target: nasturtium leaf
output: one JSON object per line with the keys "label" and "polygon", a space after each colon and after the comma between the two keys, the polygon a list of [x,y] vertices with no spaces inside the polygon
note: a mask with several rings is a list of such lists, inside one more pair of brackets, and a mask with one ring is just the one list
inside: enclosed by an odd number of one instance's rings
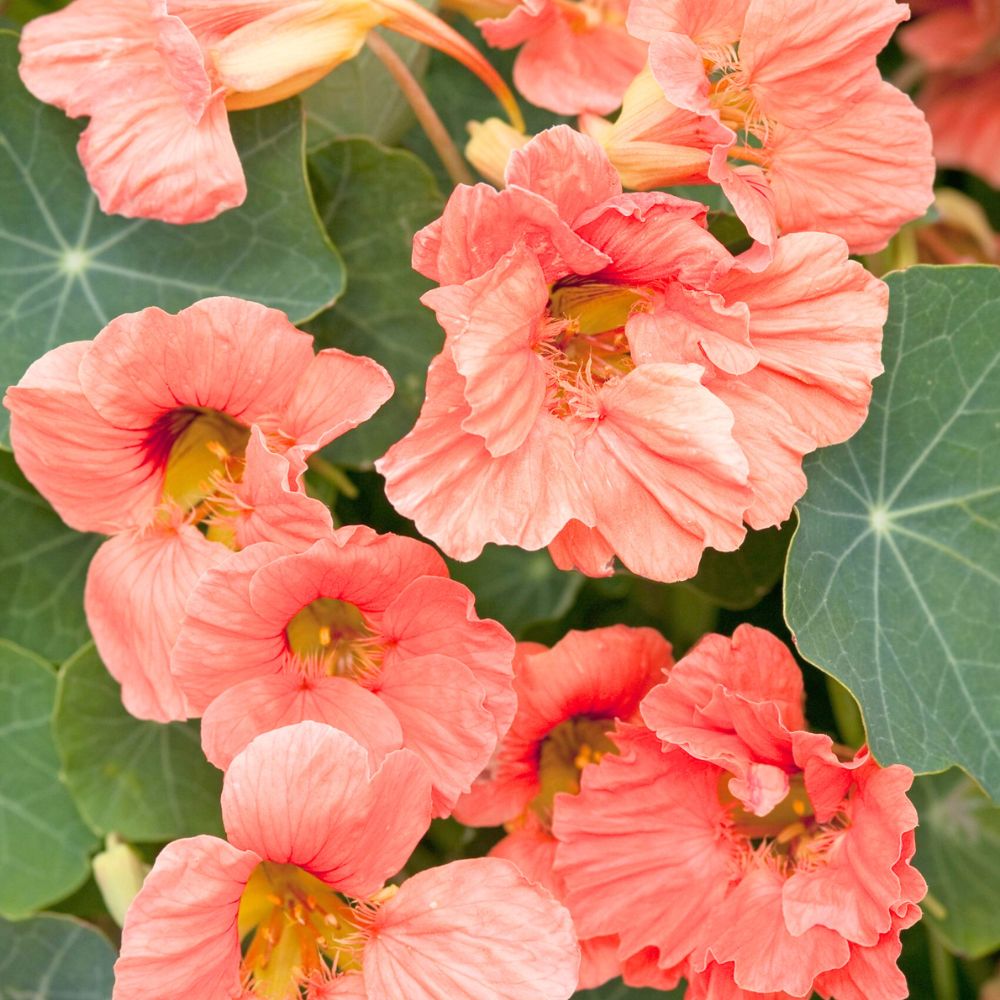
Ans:
{"label": "nasturtium leaf", "polygon": [[98,536],[78,533],[65,526],[48,504],[24,478],[10,453],[0,452],[0,522],[5,528],[0,534],[0,571],[4,582],[0,592],[0,635],[29,648],[54,661],[62,660],[87,640],[89,634],[82,606],[84,582],[89,561],[100,541]]}
{"label": "nasturtium leaf", "polygon": [[616,979],[600,987],[591,990],[579,991],[574,995],[573,1000],[680,1000],[684,996],[685,988],[681,986],[674,990],[668,991],[655,990],[651,988],[641,988],[627,987],[621,980]]}
{"label": "nasturtium leaf", "polygon": [[945,773],[921,777],[916,780],[911,795],[920,817],[915,863],[928,882],[929,896],[923,905],[924,919],[950,950],[972,958],[988,954],[1000,947],[1000,920],[997,913],[1000,896],[1000,869],[996,863],[1000,853],[1000,809],[960,770],[952,769]]}
{"label": "nasturtium leaf", "polygon": [[[353,58],[342,64],[302,94],[307,117],[308,145],[311,152],[334,137],[365,136],[389,144],[395,143],[413,122],[413,114],[407,101],[386,68],[370,48],[366,47]],[[399,56],[415,76],[420,76],[426,67],[430,49],[418,42],[392,31],[381,35]]]}
{"label": "nasturtium leaf", "polygon": [[[342,264],[319,223],[305,176],[303,111],[297,100],[229,116],[247,177],[249,193],[245,204],[207,223],[181,227],[102,214],[77,158],[76,143],[83,124],[34,99],[19,82],[17,36],[4,32],[0,36],[0,91],[5,97],[0,125],[0,385],[17,382],[30,363],[58,344],[94,337],[113,316],[155,305],[173,312],[209,295],[237,295],[284,310],[295,322],[308,318],[334,301],[343,287]],[[8,415],[0,410],[0,439],[7,440]]]}
{"label": "nasturtium leaf", "polygon": [[197,723],[159,723],[135,719],[122,708],[118,686],[105,669],[91,644],[78,651],[61,669],[53,728],[65,780],[85,820],[102,835],[113,831],[128,841],[163,841],[205,833],[222,835],[220,807],[221,773],[203,758]]}
{"label": "nasturtium leaf", "polygon": [[369,465],[413,426],[422,403],[428,364],[445,339],[432,312],[419,304],[419,297],[432,285],[410,267],[413,234],[441,212],[442,198],[430,171],[412,153],[388,150],[366,139],[334,140],[310,155],[310,169],[319,210],[329,233],[343,255],[348,275],[348,290],[338,304],[315,319],[307,328],[316,335],[318,347],[335,347],[374,358],[387,368],[395,383],[394,397],[370,420],[339,440],[325,453],[336,462],[360,466]]}
{"label": "nasturtium leaf", "polygon": [[888,276],[892,300],[882,353],[886,372],[876,381],[870,417],[848,443],[820,451],[805,461],[809,490],[799,505],[800,525],[791,545],[785,579],[787,620],[803,656],[843,682],[860,701],[872,750],[881,762],[902,761],[920,773],[959,764],[997,798],[1000,792],[1000,412],[1000,268],[965,267],[918,267]]}
{"label": "nasturtium leaf", "polygon": [[56,690],[56,676],[50,665],[36,655],[5,640],[0,640],[0,873],[0,915],[15,919],[24,917],[72,893],[89,875],[89,854],[97,845],[97,839],[84,823],[59,775],[59,763],[50,725]]}
{"label": "nasturtium leaf", "polygon": [[570,609],[585,580],[581,574],[557,569],[546,550],[531,552],[510,546],[487,545],[477,559],[467,563],[449,560],[450,575],[470,588],[476,596],[476,610],[480,617],[495,618],[517,637],[529,624],[559,618]]}
{"label": "nasturtium leaf", "polygon": [[748,532],[746,539],[736,552],[721,552],[707,548],[702,558],[697,575],[685,584],[693,588],[719,606],[728,610],[744,610],[753,606],[772,590],[781,578],[788,546],[794,529],[792,522],[780,527]]}
{"label": "nasturtium leaf", "polygon": [[114,982],[113,970],[116,954],[109,941],[97,929],[69,916],[45,914],[35,918],[15,923],[0,919],[0,1000],[110,1000]]}

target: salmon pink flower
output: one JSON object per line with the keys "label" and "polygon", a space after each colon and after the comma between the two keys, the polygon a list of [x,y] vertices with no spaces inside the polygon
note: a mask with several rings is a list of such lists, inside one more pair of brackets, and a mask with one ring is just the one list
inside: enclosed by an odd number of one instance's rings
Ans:
{"label": "salmon pink flower", "polygon": [[192,713],[203,715],[202,736],[207,758],[223,769],[256,734],[305,719],[325,722],[349,732],[379,757],[403,745],[422,757],[433,774],[435,812],[444,815],[490,759],[500,735],[508,728],[516,706],[511,686],[514,642],[499,623],[477,618],[469,589],[449,578],[441,557],[426,543],[394,535],[379,535],[365,527],[346,527],[298,552],[276,544],[258,544],[235,554],[204,574],[191,594],[172,655],[171,669]]}
{"label": "salmon pink flower", "polygon": [[446,5],[483,19],[476,22],[488,44],[504,49],[522,46],[514,64],[513,76],[516,88],[528,101],[562,115],[585,113],[606,114],[618,108],[627,85],[646,61],[646,45],[628,34],[625,24],[628,0],[584,0],[580,3],[557,0],[447,0]]}
{"label": "salmon pink flower", "polygon": [[614,169],[596,142],[563,126],[541,134],[512,154],[503,192],[484,185],[457,188],[441,217],[414,238],[414,266],[443,286],[424,295],[446,332],[445,350],[430,364],[425,405],[413,430],[378,462],[392,504],[456,559],[473,559],[488,541],[534,549],[548,545],[558,565],[607,574],[616,554],[631,571],[665,582],[692,577],[705,547],[734,550],[744,538],[743,522],[759,528],[782,521],[805,488],[801,455],[850,436],[866,416],[887,306],[886,288],[849,259],[841,239],[818,234],[796,234],[779,240],[768,263],[756,249],[736,259],[705,229],[706,207],[661,192],[625,195]]}
{"label": "salmon pink flower", "polygon": [[995,187],[1000,187],[1000,164],[996,152],[1000,145],[1000,117],[996,97],[1000,89],[1000,5],[990,0],[923,0],[913,5],[919,16],[900,33],[899,40],[903,49],[915,58],[926,72],[926,78],[917,100],[926,113],[934,139],[934,153],[939,165],[964,169],[980,175]]}
{"label": "salmon pink flower", "polygon": [[[583,769],[615,749],[606,734],[618,719],[637,721],[639,701],[672,664],[670,644],[652,629],[615,626],[585,632],[571,631],[550,650],[530,643],[520,643],[514,667],[517,713],[486,771],[456,805],[454,816],[467,825],[505,824],[508,834],[490,853],[513,861],[531,879],[545,886],[559,899],[564,892],[563,883],[552,871],[556,842],[551,831],[553,809],[561,793],[576,794]],[[620,973],[614,936],[581,941],[582,959],[580,988],[592,988]]]}
{"label": "salmon pink flower", "polygon": [[838,1000],[903,1000],[906,984],[895,967],[900,931],[917,920],[926,885],[911,864],[917,815],[906,796],[913,772],[899,764],[881,768],[864,748],[854,754],[834,747],[829,737],[803,731],[801,675],[789,651],[767,632],[742,625],[731,639],[708,635],[644,699],[640,710],[647,727],[620,725],[612,737],[620,750],[584,772],[579,796],[560,798],[552,826],[557,840],[555,870],[565,879],[567,901],[582,936],[618,933],[623,955],[655,948],[659,967],[689,977],[689,998],[808,997],[815,991]]}
{"label": "salmon pink flower", "polygon": [[346,734],[316,723],[306,722],[261,736],[236,758],[225,779],[221,804],[228,842],[207,835],[174,842],[163,850],[126,916],[113,1000],[234,1000],[350,997],[359,1000],[441,1000],[568,1000],[576,985],[578,956],[569,915],[546,892],[532,885],[509,863],[495,859],[467,860],[417,874],[399,886],[382,884],[400,869],[428,826],[430,800],[426,770],[408,750],[392,751],[373,772],[366,751]]}
{"label": "salmon pink flower", "polygon": [[754,238],[772,244],[777,232],[824,231],[842,236],[856,253],[880,250],[903,223],[921,215],[932,200],[933,165],[929,133],[922,115],[904,94],[881,81],[874,59],[909,8],[892,0],[855,0],[848,7],[797,3],[793,0],[715,0],[694,5],[683,0],[635,0],[629,8],[628,25],[632,34],[650,43],[649,66],[626,95],[622,116],[614,126],[592,120],[583,121],[584,130],[599,137],[631,186],[642,188],[679,183],[719,183]]}
{"label": "salmon pink flower", "polygon": [[104,663],[123,686],[123,702],[133,715],[165,721],[187,717],[182,694],[168,672],[168,656],[187,595],[199,575],[231,550],[265,540],[301,548],[332,529],[328,509],[306,495],[300,483],[307,456],[367,418],[392,394],[392,381],[377,363],[336,350],[312,351],[312,337],[294,328],[281,312],[233,297],[203,300],[173,316],[154,308],[116,318],[93,341],[68,343],[42,356],[7,394],[13,451],[24,473],[72,528],[115,535],[99,549],[89,571],[85,600],[88,619]]}
{"label": "salmon pink flower", "polygon": [[20,74],[26,86],[39,99],[62,108],[72,117],[91,117],[77,148],[90,182],[105,212],[182,223],[204,221],[244,202],[247,186],[229,128],[227,111],[259,107],[295,95],[359,52],[370,29],[381,24],[447,52],[479,75],[504,103],[516,124],[521,120],[511,93],[496,72],[472,45],[414,0],[76,0],[64,9],[29,22],[22,33]]}

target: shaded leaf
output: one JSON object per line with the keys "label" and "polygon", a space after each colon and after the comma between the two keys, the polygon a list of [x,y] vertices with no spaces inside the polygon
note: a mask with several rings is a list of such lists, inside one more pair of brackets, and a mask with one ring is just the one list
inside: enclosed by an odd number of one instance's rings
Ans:
{"label": "shaded leaf", "polygon": [[343,255],[349,278],[348,291],[335,307],[315,319],[307,328],[317,336],[317,346],[332,346],[374,358],[387,368],[396,385],[394,397],[370,420],[333,445],[325,454],[334,461],[351,465],[369,465],[412,427],[422,403],[428,364],[445,339],[432,312],[419,304],[419,298],[432,284],[412,270],[410,263],[413,234],[441,212],[441,195],[429,170],[410,153],[390,150],[365,139],[331,141],[310,156],[311,174],[321,217]]}
{"label": "shaded leaf", "polygon": [[57,679],[51,667],[38,656],[5,640],[0,640],[0,871],[0,914],[9,918],[21,918],[68,895],[85,881],[89,873],[89,854],[97,846],[97,838],[83,823],[69,793],[58,777],[59,764],[50,726]]}
{"label": "shaded leaf", "polygon": [[577,992],[572,1000],[681,1000],[684,994],[683,985],[672,991],[655,990],[650,988],[631,988],[624,985],[621,981],[616,979],[596,989]]}
{"label": "shaded leaf", "polygon": [[78,533],[67,527],[46,502],[23,477],[11,454],[0,452],[0,521],[5,529],[0,534],[0,570],[4,583],[0,591],[0,634],[55,661],[65,658],[87,640],[89,633],[83,610],[83,590],[88,564],[101,539],[95,535]]}
{"label": "shaded leaf", "polygon": [[81,921],[65,916],[44,915],[15,924],[0,919],[0,1000],[110,1000],[114,982],[113,971],[115,952],[108,940],[101,933]]}
{"label": "shaded leaf", "polygon": [[882,762],[901,761],[922,772],[959,764],[1000,797],[1000,465],[997,461],[1000,414],[1000,268],[964,267],[916,267],[890,276],[891,304],[884,345],[885,373],[876,383],[869,420],[848,443],[816,453],[804,462],[810,489],[798,506],[800,525],[791,546],[785,578],[787,619],[802,655],[843,682],[860,701],[872,750]]}
{"label": "shaded leaf", "polygon": [[132,718],[121,705],[119,687],[105,669],[92,645],[86,646],[64,665],[60,677],[53,727],[66,782],[87,822],[101,835],[114,831],[128,841],[164,841],[205,833],[223,835],[219,802],[222,776],[202,755],[198,725],[192,722],[163,724]]}
{"label": "shaded leaf", "polygon": [[[332,303],[343,287],[342,265],[318,222],[305,177],[303,113],[297,100],[231,116],[233,131],[247,175],[249,192],[246,204],[210,222],[184,227],[102,214],[84,175],[75,147],[82,124],[35,100],[19,83],[16,35],[0,34],[0,93],[4,93],[4,112],[0,122],[0,384],[16,383],[31,362],[58,344],[94,337],[113,316],[155,305],[173,312],[209,295],[238,295],[284,310],[298,322]],[[0,436],[7,440],[7,411],[0,411]]]}
{"label": "shaded leaf", "polygon": [[1000,807],[990,801],[968,776],[956,768],[947,772],[920,778],[915,782],[911,795],[920,817],[915,864],[927,880],[929,896],[924,905],[924,920],[952,951],[970,957],[985,956],[1000,947],[1000,868],[996,865],[1000,852]]}

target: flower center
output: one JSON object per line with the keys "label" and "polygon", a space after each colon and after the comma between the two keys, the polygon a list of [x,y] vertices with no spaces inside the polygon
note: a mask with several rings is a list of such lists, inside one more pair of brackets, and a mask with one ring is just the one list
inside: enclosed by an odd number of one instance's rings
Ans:
{"label": "flower center", "polygon": [[644,291],[618,285],[577,279],[564,279],[553,286],[549,301],[549,324],[536,350],[547,361],[550,394],[549,407],[557,416],[566,416],[579,410],[586,397],[608,381],[625,375],[635,367],[625,330],[626,323],[633,310],[648,300]]}
{"label": "flower center", "polygon": [[370,626],[359,608],[348,602],[331,598],[318,598],[306,606],[293,617],[285,629],[288,647],[303,673],[346,677],[359,680],[375,676],[381,663],[382,645],[380,638]]}
{"label": "flower center", "polygon": [[253,872],[241,897],[238,915],[239,936],[244,945],[241,973],[245,987],[255,995],[270,1000],[300,1000],[300,987],[331,979],[338,973],[361,969],[361,956],[371,919],[377,907],[397,890],[394,886],[387,887],[370,900],[352,905],[322,881],[295,865],[263,862]]}
{"label": "flower center", "polygon": [[612,719],[595,719],[584,717],[575,717],[564,721],[552,729],[540,744],[538,769],[540,789],[529,806],[547,829],[551,822],[553,801],[556,794],[563,792],[575,795],[579,792],[581,773],[587,765],[599,762],[605,753],[616,753],[617,749],[607,734],[614,724]]}
{"label": "flower center", "polygon": [[766,166],[765,148],[773,125],[762,112],[748,84],[739,61],[738,47],[733,45],[714,48],[703,53],[706,71],[709,78],[709,102],[719,113],[721,122],[737,134],[737,142],[728,154],[730,159]]}

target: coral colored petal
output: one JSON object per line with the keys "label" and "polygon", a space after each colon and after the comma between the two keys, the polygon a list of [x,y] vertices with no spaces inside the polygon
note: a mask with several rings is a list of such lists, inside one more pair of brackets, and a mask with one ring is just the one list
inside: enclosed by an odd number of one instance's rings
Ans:
{"label": "coral colored petal", "polygon": [[447,816],[460,795],[471,787],[472,782],[487,764],[495,748],[497,736],[494,718],[484,706],[485,692],[467,666],[447,656],[428,655],[387,662],[370,689],[395,715],[402,729],[404,745],[419,755],[429,769],[433,782],[433,807],[435,816]]}
{"label": "coral colored petal", "polygon": [[632,0],[628,14],[628,27],[631,34],[648,41],[665,32],[685,33],[702,45],[718,45],[731,43],[739,38],[750,0]]}
{"label": "coral colored petal", "polygon": [[322,723],[307,721],[259,736],[234,759],[226,775],[222,795],[223,819],[230,842],[254,850],[269,861],[297,864],[345,894],[362,898],[371,894],[400,869],[427,828],[430,817],[430,790],[426,768],[414,754],[404,749],[389,753],[376,771],[370,767],[368,752],[348,735]]}
{"label": "coral colored petal", "polygon": [[420,533],[436,542],[451,556],[465,561],[476,557],[486,543],[512,544],[532,551],[547,545],[571,518],[591,524],[594,515],[574,454],[574,443],[567,426],[551,415],[538,422],[520,449],[500,458],[492,458],[480,437],[463,432],[462,424],[470,412],[463,396],[464,382],[447,355],[440,355],[430,364],[426,400],[414,429],[375,464],[386,480],[386,496],[399,512],[414,519]]}
{"label": "coral colored petal", "polygon": [[784,991],[796,997],[808,997],[816,977],[821,973],[844,966],[849,958],[849,944],[841,935],[825,927],[815,927],[794,937],[782,916],[782,891],[784,879],[778,872],[763,866],[750,868],[702,930],[706,947],[701,958],[697,950],[692,960],[695,970],[703,970],[710,955],[719,963],[733,963],[734,982],[743,989],[759,993]]}
{"label": "coral colored petal", "polygon": [[455,862],[443,867],[424,871],[405,881],[397,894],[378,911],[364,954],[364,978],[370,1000],[441,1000],[569,1000],[578,982],[579,955],[569,914],[548,893],[528,882],[511,863],[499,859],[483,858]]}
{"label": "coral colored petal", "polygon": [[496,621],[479,619],[475,612],[473,593],[459,582],[444,577],[425,577],[408,584],[386,611],[381,624],[381,630],[387,644],[385,663],[391,663],[417,656],[438,655],[453,658],[468,667],[485,692],[484,706],[493,717],[497,737],[507,731],[516,707],[516,699],[512,688],[514,641],[505,628]]}
{"label": "coral colored petal", "polygon": [[[684,1000],[803,1000],[803,998],[792,995],[783,991],[751,992],[738,987],[733,978],[733,967],[731,963],[723,965],[710,961],[702,972],[687,972],[688,988]],[[807,996],[813,995],[811,989]]]}
{"label": "coral colored petal", "polygon": [[248,680],[226,689],[204,712],[201,729],[202,746],[208,760],[222,770],[226,770],[235,756],[260,734],[308,720],[324,723],[349,734],[368,751],[373,765],[380,763],[388,753],[403,747],[403,734],[398,720],[379,698],[350,680],[337,677],[304,678],[288,672]]}
{"label": "coral colored petal", "polygon": [[[921,216],[933,200],[934,161],[931,155],[931,134],[922,114],[909,97],[884,82],[821,129],[778,127],[769,143],[771,150],[768,178],[774,194],[774,210],[783,232],[820,230],[842,236],[856,254],[880,250],[904,223]],[[976,89],[961,88],[961,107],[975,99]],[[989,104],[995,121],[992,138],[1000,140],[1000,117]],[[942,138],[935,126],[936,151],[940,159]],[[969,134],[985,135],[980,127]],[[996,74],[996,85],[1000,85],[1000,73]]]}
{"label": "coral colored petal", "polygon": [[559,215],[555,205],[530,191],[517,187],[498,192],[488,185],[479,184],[474,187],[461,185],[452,193],[441,217],[416,233],[413,244],[413,268],[442,285],[460,284],[487,271],[521,241],[537,258],[549,283],[568,273],[588,274],[598,270],[609,262],[607,257],[578,237]]}
{"label": "coral colored petal", "polygon": [[492,456],[505,456],[521,446],[541,416],[546,393],[546,377],[542,358],[533,350],[541,340],[549,294],[548,286],[533,254],[525,246],[518,246],[480,277],[463,284],[434,289],[424,295],[421,301],[435,310],[439,322],[446,331],[456,368],[464,378],[464,396],[471,412],[462,422],[462,430],[481,437]]}
{"label": "coral colored petal", "polygon": [[842,441],[855,432],[867,415],[872,379],[881,372],[880,346],[888,299],[886,286],[847,257],[847,246],[837,237],[811,232],[784,237],[777,243],[773,262],[760,273],[736,267],[714,285],[729,302],[744,301],[750,308],[750,338],[761,359],[757,368],[742,377],[746,384],[776,400],[797,426],[821,446]]}
{"label": "coral colored petal", "polygon": [[580,447],[580,461],[598,513],[598,528],[630,570],[648,578],[669,582],[693,577],[705,546],[727,551],[738,547],[743,538],[742,515],[749,502],[746,460],[732,436],[733,414],[700,383],[700,367],[665,364],[642,365],[622,379],[605,387],[599,396],[600,416]]}
{"label": "coral colored petal", "polygon": [[247,425],[281,410],[313,358],[311,337],[293,327],[282,312],[230,296],[202,300],[173,316],[154,307],[116,318],[97,336],[80,366],[80,380],[87,397],[102,416],[119,427],[146,428],[163,413],[185,406],[218,410]]}
{"label": "coral colored petal", "polygon": [[756,389],[735,378],[729,379],[718,378],[709,383],[712,392],[730,408],[735,418],[733,435],[749,461],[749,478],[754,499],[743,517],[750,527],[757,529],[779,524],[790,516],[793,504],[805,493],[807,483],[802,468],[802,457],[814,449],[815,441],[796,426],[782,406]]}
{"label": "coral colored petal", "polygon": [[558,8],[549,0],[520,0],[507,16],[500,18],[487,18],[476,22],[488,44],[496,48],[507,49],[520,45],[536,34],[558,17]]}
{"label": "coral colored petal", "polygon": [[560,217],[571,226],[582,213],[606,200],[622,193],[621,179],[599,144],[567,126],[557,126],[541,132],[522,148],[512,153],[505,172],[505,184],[519,186],[539,195],[555,206]]}
{"label": "coral colored petal", "polygon": [[203,575],[189,597],[170,661],[170,670],[183,691],[190,713],[201,715],[216,697],[232,686],[255,677],[276,673],[280,668],[286,647],[283,625],[261,617],[255,613],[250,602],[250,582],[259,568],[287,553],[287,548],[269,543],[259,543],[237,553],[226,553],[226,559]]}
{"label": "coral colored petal", "polygon": [[240,899],[252,872],[262,859],[252,852],[240,850],[215,837],[203,836],[172,842],[162,850],[126,915],[120,955],[115,965],[114,1000],[173,1000],[181,995],[196,1000],[235,1000],[242,997],[240,978],[240,947],[237,920]]}
{"label": "coral colored petal", "polygon": [[572,115],[584,113],[607,114],[619,107],[627,87],[643,66],[646,58],[646,45],[626,33],[623,26],[604,23],[580,30],[565,17],[556,17],[544,26],[534,37],[528,39],[515,61],[513,77],[517,89],[531,103],[563,115]]}
{"label": "coral colored petal", "polygon": [[615,282],[641,285],[653,282],[679,281],[694,286],[702,286],[717,273],[732,265],[732,256],[705,228],[707,210],[705,205],[660,192],[620,195],[583,214],[577,221],[577,233],[612,258],[612,263],[594,276],[598,280],[606,278]]}
{"label": "coral colored petal", "polygon": [[687,956],[698,941],[703,925],[725,896],[736,849],[721,833],[725,811],[716,792],[720,770],[676,750],[664,753],[658,739],[643,727],[619,725],[615,738],[622,755],[609,754],[583,771],[580,795],[557,798],[552,830],[558,841],[555,871],[566,880],[567,900],[582,938],[617,933],[621,939],[621,955],[631,955],[648,946],[659,948],[662,967],[675,965]]}
{"label": "coral colored petal", "polygon": [[385,369],[370,358],[360,357],[332,348],[320,351],[310,362],[293,389],[291,398],[280,417],[281,433],[295,441],[299,452],[308,455],[370,418],[393,393],[393,383]]}
{"label": "coral colored petal", "polygon": [[848,0],[834,7],[820,0],[750,0],[740,42],[739,58],[753,95],[763,114],[784,123],[822,129],[831,114],[839,114],[846,103],[853,101],[878,84],[881,78],[874,59],[890,38],[897,24],[909,17],[909,6],[890,0]]}
{"label": "coral colored petal", "polygon": [[344,975],[339,975],[334,979],[309,987],[306,994],[307,1000],[330,1000],[334,998],[338,1000],[369,1000],[369,996],[365,989],[362,973],[351,973]]}
{"label": "coral colored petal", "polygon": [[897,917],[893,929],[881,936],[877,944],[870,947],[851,946],[851,957],[847,964],[841,968],[821,975],[816,979],[815,990],[824,998],[834,997],[838,1000],[903,1000],[910,995],[906,978],[896,964],[901,953],[900,926],[909,926]]}
{"label": "coral colored petal", "polygon": [[[259,428],[254,426],[245,453],[245,468],[240,482],[230,488],[237,503],[231,518],[237,546],[242,549],[258,542],[272,542],[294,550],[305,549],[315,541],[332,533],[333,525],[329,508],[320,501],[307,495],[298,482],[292,488],[288,483],[299,478],[293,472],[288,458],[269,449]],[[223,524],[231,519],[223,517]]]}
{"label": "coral colored petal", "polygon": [[149,509],[159,502],[163,475],[144,461],[141,434],[113,426],[95,411],[81,389],[78,374],[80,361],[90,349],[90,342],[76,342],[59,346],[32,364],[18,384],[8,389],[3,403],[11,411],[11,443],[20,469],[67,523],[77,530],[111,533],[145,522]]}
{"label": "coral colored petal", "polygon": [[778,236],[779,220],[777,214],[776,197],[769,182],[769,177],[757,166],[748,165],[733,167],[723,160],[722,153],[729,151],[717,148],[709,168],[709,177],[719,184],[751,238],[769,248],[773,246]]}
{"label": "coral colored petal", "polygon": [[560,569],[567,570],[577,569],[584,574],[595,577],[605,577],[613,575],[615,552],[599,530],[587,526],[576,520],[570,520],[548,546],[549,553],[555,565]]}
{"label": "coral colored petal", "polygon": [[718,121],[718,113],[711,107],[709,82],[701,52],[694,40],[686,34],[667,32],[657,35],[651,42],[649,52],[649,65],[654,77],[659,84],[668,102],[674,106]]}
{"label": "coral colored petal", "polygon": [[195,527],[184,525],[177,527],[153,526],[146,530],[122,533],[105,542],[93,558],[88,573],[84,598],[86,616],[99,653],[109,672],[122,684],[122,702],[131,715],[163,722],[188,718],[189,710],[180,686],[169,670],[170,654],[183,620],[185,603],[202,575],[225,559],[230,552],[220,544],[208,541]]}

